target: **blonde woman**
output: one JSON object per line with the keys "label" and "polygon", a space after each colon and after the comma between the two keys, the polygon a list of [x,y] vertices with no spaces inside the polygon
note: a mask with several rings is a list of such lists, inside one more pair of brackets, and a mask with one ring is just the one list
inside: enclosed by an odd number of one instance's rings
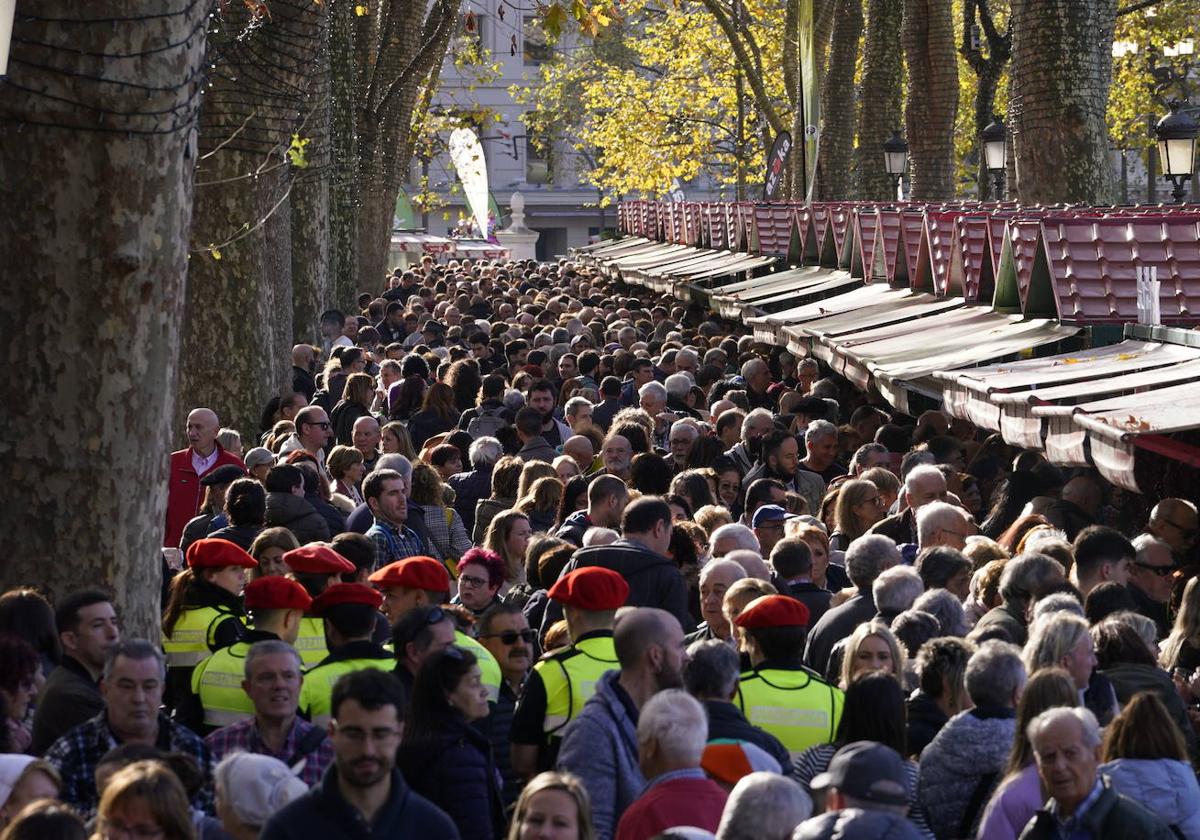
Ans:
{"label": "blonde woman", "polygon": [[484,540],[484,547],[498,554],[504,560],[506,569],[505,583],[499,593],[502,597],[511,588],[525,583],[524,558],[532,531],[528,517],[519,511],[510,509],[497,514],[490,522]]}
{"label": "blonde woman", "polygon": [[1190,676],[1200,665],[1200,578],[1192,578],[1185,586],[1180,607],[1171,632],[1162,645],[1161,664],[1166,670],[1183,672]]}
{"label": "blonde woman", "polygon": [[547,837],[556,840],[594,840],[589,797],[586,790],[576,776],[567,773],[555,772],[544,772],[534,777],[523,789],[514,810],[507,840],[542,840]]}
{"label": "blonde woman", "polygon": [[546,476],[534,481],[527,493],[518,499],[513,508],[527,515],[532,531],[543,533],[552,531],[555,525],[564,489],[561,481],[556,477]]}
{"label": "blonde woman", "polygon": [[299,548],[299,542],[291,531],[284,527],[265,528],[257,535],[248,552],[258,563],[257,567],[250,570],[251,579],[267,576],[290,576],[290,570],[282,558],[284,553]]}
{"label": "blonde woman", "polygon": [[876,485],[869,481],[854,479],[845,482],[839,487],[834,513],[835,529],[830,538],[830,546],[832,550],[845,551],[851,542],[866,533],[870,527],[883,518],[886,509],[882,507],[882,497]]}
{"label": "blonde woman", "polygon": [[882,670],[892,675],[903,684],[906,665],[906,658],[904,650],[888,626],[879,620],[873,620],[859,625],[847,640],[841,662],[840,677],[840,687],[845,691],[856,675],[863,671]]}

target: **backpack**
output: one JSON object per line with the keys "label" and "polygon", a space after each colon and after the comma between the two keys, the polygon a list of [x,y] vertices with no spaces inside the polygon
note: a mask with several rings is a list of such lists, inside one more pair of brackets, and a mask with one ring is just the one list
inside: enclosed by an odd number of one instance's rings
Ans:
{"label": "backpack", "polygon": [[469,422],[466,430],[471,436],[475,440],[485,436],[495,436],[503,428],[509,425],[502,415],[502,409],[496,408],[480,409],[480,413]]}

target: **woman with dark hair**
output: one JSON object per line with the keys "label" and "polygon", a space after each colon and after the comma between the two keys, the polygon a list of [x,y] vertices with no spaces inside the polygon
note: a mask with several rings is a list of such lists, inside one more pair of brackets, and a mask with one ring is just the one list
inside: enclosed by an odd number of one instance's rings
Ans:
{"label": "woman with dark hair", "polygon": [[275,424],[281,421],[294,421],[295,413],[308,405],[308,401],[303,393],[295,392],[281,397],[272,397],[266,405],[260,418],[260,444],[265,446]]}
{"label": "woman with dark hair", "polygon": [[456,446],[446,443],[442,443],[433,448],[429,455],[429,461],[439,475],[442,481],[446,481],[452,476],[463,471],[463,461],[461,452]]}
{"label": "woman with dark hair", "polygon": [[333,348],[330,359],[323,372],[324,393],[319,400],[316,394],[313,399],[328,411],[332,411],[333,406],[343,399],[346,382],[349,376],[366,372],[366,360],[362,350],[354,347]]}
{"label": "woman with dark hair", "polygon": [[353,446],[353,427],[356,421],[363,417],[371,416],[371,407],[375,397],[375,378],[365,373],[354,373],[346,379],[343,395],[329,414],[332,429],[337,445]]}
{"label": "woman with dark hair", "polygon": [[[980,533],[1003,544],[1000,538],[1018,518],[1027,504],[1042,492],[1042,483],[1033,472],[1019,471],[1011,474],[1000,484],[995,494],[995,499],[986,518],[980,526]],[[1013,549],[1009,546],[1005,546],[1008,551]]]}
{"label": "woman with dark hair", "polygon": [[470,457],[470,448],[474,442],[474,438],[467,432],[461,429],[456,429],[449,434],[443,441],[444,445],[454,446],[459,451],[461,468],[460,472],[465,470],[465,468],[471,464]]}
{"label": "woman with dark hair", "polygon": [[6,591],[0,598],[0,633],[8,633],[21,637],[34,648],[40,658],[43,675],[48,676],[50,672],[61,660],[61,648],[57,630],[54,610],[47,599],[34,589],[24,587]]}
{"label": "woman with dark hair", "polygon": [[716,475],[716,488],[717,502],[732,512],[740,507],[742,484],[742,474],[736,462],[730,457],[723,455],[714,460],[712,468]]}
{"label": "woman with dark hair", "polygon": [[1140,616],[1128,613],[1118,613],[1103,620],[1091,628],[1098,670],[1112,682],[1118,701],[1123,708],[1139,693],[1148,691],[1156,693],[1187,742],[1189,753],[1195,751],[1196,737],[1186,710],[1170,674],[1158,666],[1157,657],[1131,622]]}
{"label": "woman with dark hair", "polygon": [[707,505],[715,504],[711,486],[703,471],[689,468],[676,475],[670,485],[670,492],[686,499],[690,508],[690,512],[694,512]]}
{"label": "woman with dark hair", "polygon": [[88,834],[81,819],[71,807],[53,799],[43,798],[34,801],[15,815],[14,819],[0,834],[0,840],[87,840]]}
{"label": "woman with dark hair", "polygon": [[420,411],[412,415],[408,423],[408,430],[415,448],[419,451],[427,439],[455,428],[461,412],[456,408],[454,391],[444,383],[434,382],[425,393]]}
{"label": "woman with dark hair", "polygon": [[[846,689],[843,709],[833,742],[809,748],[796,757],[791,775],[812,795],[811,784],[813,778],[826,771],[833,756],[844,745],[858,741],[872,741],[890,747],[902,756],[906,756],[905,693],[899,681],[892,675],[882,671],[865,671],[856,675]],[[918,771],[917,763],[906,758],[905,765],[910,810],[908,816],[926,836],[929,832],[916,798]]]}
{"label": "woman with dark hair", "polygon": [[224,510],[230,524],[209,534],[210,538],[223,539],[234,543],[248,552],[264,525],[266,510],[266,490],[257,480],[250,478],[241,478],[232,482],[226,492]]}
{"label": "woman with dark hair", "polygon": [[392,383],[388,390],[388,419],[407,423],[411,417],[419,411],[425,396],[426,386],[425,379],[419,376],[407,376],[397,382]]}
{"label": "woman with dark hair", "polygon": [[247,551],[258,562],[258,566],[250,571],[251,580],[266,576],[289,576],[290,570],[281,557],[287,552],[299,548],[299,542],[291,531],[284,527],[273,527],[260,531]]}
{"label": "woman with dark hair", "polygon": [[0,753],[22,753],[29,749],[32,741],[32,731],[26,723],[31,704],[44,680],[37,651],[21,637],[7,633],[0,636],[0,712],[4,713],[0,725]]}
{"label": "woman with dark hair", "polygon": [[461,517],[454,508],[445,504],[444,485],[436,469],[428,464],[418,462],[413,465],[410,496],[412,501],[424,508],[424,523],[434,547],[452,572],[459,559],[472,545]]}
{"label": "woman with dark hair", "polygon": [[687,459],[687,466],[688,470],[714,466],[718,458],[723,455],[724,446],[720,439],[713,435],[702,435],[694,441]]}
{"label": "woman with dark hair", "polygon": [[690,520],[694,517],[694,512],[688,499],[683,496],[674,493],[664,496],[671,510],[672,517],[672,521],[676,523]]}
{"label": "woman with dark hair", "polygon": [[1019,548],[1028,534],[1036,529],[1050,528],[1054,526],[1041,514],[1027,514],[1018,517],[996,539],[998,545],[1012,557],[1020,553]]}
{"label": "woman with dark hair", "polygon": [[476,401],[482,382],[478,364],[474,359],[462,359],[452,364],[446,377],[446,384],[453,390],[455,406],[460,413],[476,407]]}
{"label": "woman with dark hair", "polygon": [[452,645],[428,657],[420,667],[413,685],[410,712],[397,758],[397,765],[414,791],[426,797],[448,814],[458,827],[460,836],[477,840],[495,840],[504,836],[506,826],[500,789],[489,741],[473,724],[489,715],[488,694],[474,653]]}
{"label": "woman with dark hair", "polygon": [[1106,729],[1099,771],[1109,782],[1113,790],[1140,803],[1158,816],[1186,840],[1200,840],[1200,788],[1190,763],[1185,740],[1177,728],[1163,723],[1169,713],[1156,694],[1146,692],[1135,695]]}

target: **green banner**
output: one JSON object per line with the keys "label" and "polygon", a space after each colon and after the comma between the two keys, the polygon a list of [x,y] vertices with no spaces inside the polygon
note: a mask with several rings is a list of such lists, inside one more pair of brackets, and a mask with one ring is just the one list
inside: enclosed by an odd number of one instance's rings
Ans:
{"label": "green banner", "polygon": [[815,178],[818,149],[819,97],[820,84],[817,75],[817,56],[814,35],[815,20],[813,0],[799,0],[799,71],[804,122],[802,137],[792,138],[797,145],[793,152],[803,154],[805,166],[805,198],[810,198]]}

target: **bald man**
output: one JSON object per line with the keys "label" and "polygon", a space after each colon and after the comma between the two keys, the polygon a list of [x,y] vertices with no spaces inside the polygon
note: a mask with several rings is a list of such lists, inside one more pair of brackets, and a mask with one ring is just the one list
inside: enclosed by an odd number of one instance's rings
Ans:
{"label": "bald man", "polygon": [[594,446],[588,437],[581,435],[575,435],[568,438],[563,445],[563,454],[572,458],[585,476],[593,472],[593,463],[595,456]]}
{"label": "bald man", "polygon": [[1197,507],[1190,502],[1179,498],[1164,498],[1152,510],[1147,527],[1148,532],[1164,542],[1170,547],[1177,560],[1184,561],[1189,553],[1197,536],[1198,522]]}
{"label": "bald man", "polygon": [[196,408],[188,414],[186,425],[188,448],[171,453],[168,486],[168,495],[163,547],[178,547],[184,528],[188,521],[198,514],[202,498],[201,477],[220,466],[231,464],[245,470],[244,464],[240,458],[224,450],[215,440],[221,424],[215,412],[207,408]]}

